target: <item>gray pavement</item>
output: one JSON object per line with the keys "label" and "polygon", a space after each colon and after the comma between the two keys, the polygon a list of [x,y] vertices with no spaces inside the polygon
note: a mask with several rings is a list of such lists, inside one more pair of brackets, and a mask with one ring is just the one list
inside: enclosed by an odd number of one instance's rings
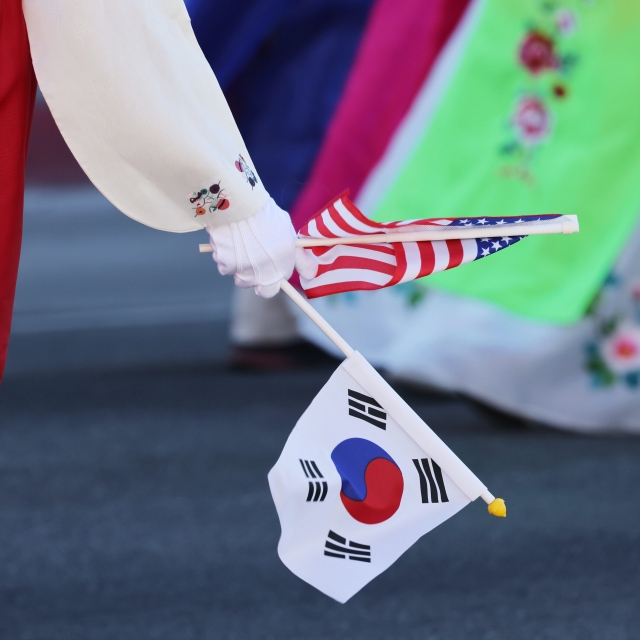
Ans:
{"label": "gray pavement", "polygon": [[198,243],[207,241],[206,232],[174,234],[151,229],[124,216],[90,185],[81,185],[65,189],[33,188],[27,191],[25,201],[25,228],[13,326],[14,334],[46,332],[80,328],[162,324],[226,319],[228,313],[230,293],[233,283],[217,274],[211,256],[198,253]]}
{"label": "gray pavement", "polygon": [[95,193],[74,190],[48,200],[63,219],[55,237],[45,231],[51,222],[42,211],[28,214],[16,320],[6,379],[0,390],[0,638],[11,640],[326,638],[634,640],[640,636],[640,440],[631,438],[589,438],[529,427],[462,399],[399,388],[403,396],[510,508],[507,520],[489,517],[483,504],[475,503],[419,541],[398,562],[345,605],[335,603],[289,573],[276,556],[279,525],[265,479],[294,423],[332,372],[331,367],[289,374],[253,375],[230,373],[224,366],[230,287],[194,249],[199,240],[194,234],[178,237],[147,230],[112,211]]}

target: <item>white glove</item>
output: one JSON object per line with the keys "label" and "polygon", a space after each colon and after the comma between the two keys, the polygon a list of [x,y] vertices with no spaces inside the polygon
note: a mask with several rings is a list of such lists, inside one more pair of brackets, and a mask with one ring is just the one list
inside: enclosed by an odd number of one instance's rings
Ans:
{"label": "white glove", "polygon": [[297,247],[296,252],[295,267],[302,279],[309,280],[315,278],[317,274],[319,266],[319,262],[310,249],[301,247]]}
{"label": "white glove", "polygon": [[273,297],[279,292],[281,279],[287,279],[292,275],[295,259],[295,246],[296,236],[289,215],[277,206],[271,197],[267,204],[258,212],[245,220],[213,227],[205,227],[209,234],[214,258],[222,275],[234,274],[235,284],[242,288],[253,287],[256,294],[265,298]]}

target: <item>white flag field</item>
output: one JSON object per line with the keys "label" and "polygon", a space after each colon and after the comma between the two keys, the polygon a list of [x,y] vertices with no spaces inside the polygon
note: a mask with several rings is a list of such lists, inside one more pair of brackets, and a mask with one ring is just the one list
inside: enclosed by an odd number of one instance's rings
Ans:
{"label": "white flag field", "polygon": [[493,498],[482,483],[396,393],[359,353],[355,352],[343,362],[313,401],[293,430],[278,461],[269,474],[269,483],[282,528],[278,551],[281,560],[294,574],[342,604],[393,563],[422,536],[449,518],[481,495],[490,503]]}

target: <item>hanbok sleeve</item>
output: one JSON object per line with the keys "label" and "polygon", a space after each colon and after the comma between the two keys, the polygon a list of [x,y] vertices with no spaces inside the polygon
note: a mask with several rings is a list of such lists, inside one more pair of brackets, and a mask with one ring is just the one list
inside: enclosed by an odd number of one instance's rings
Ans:
{"label": "hanbok sleeve", "polygon": [[194,36],[183,0],[22,0],[38,84],[71,151],[94,184],[121,212],[146,225],[167,231],[185,232],[246,219],[262,209],[270,198],[253,167],[249,155],[221,89]]}

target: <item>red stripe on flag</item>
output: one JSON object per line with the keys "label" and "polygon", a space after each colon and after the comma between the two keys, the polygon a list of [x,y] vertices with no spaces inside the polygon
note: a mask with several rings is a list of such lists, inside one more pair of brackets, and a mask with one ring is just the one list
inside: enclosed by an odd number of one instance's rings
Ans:
{"label": "red stripe on flag", "polygon": [[306,298],[312,299],[320,297],[353,291],[366,290],[377,290],[385,287],[373,283],[361,281],[349,281],[305,289]]}
{"label": "red stripe on flag", "polygon": [[331,200],[315,214],[309,218],[307,223],[301,227],[298,233],[300,235],[309,236],[309,231],[308,226],[311,221],[319,217],[326,210],[337,201],[343,198],[343,197],[348,199],[349,192],[348,188],[337,197]]}
{"label": "red stripe on flag", "polygon": [[449,252],[449,263],[446,269],[450,269],[459,266],[462,262],[464,254],[462,244],[460,240],[454,239],[456,240],[446,240],[447,247]]}
{"label": "red stripe on flag", "polygon": [[[329,208],[329,213],[333,222],[349,235],[364,235],[368,232],[361,231],[356,229],[352,227],[346,222],[342,216],[337,210],[333,204]],[[346,202],[343,199],[343,205],[347,206]]]}
{"label": "red stripe on flag", "polygon": [[309,250],[316,256],[321,256],[335,248],[336,245],[331,245],[329,246],[319,246],[309,247],[308,250]]}
{"label": "red stripe on flag", "polygon": [[350,256],[340,256],[328,265],[319,264],[317,273],[315,277],[318,277],[323,274],[341,269],[358,269],[387,274],[390,276],[394,275],[396,268],[394,265],[366,258]]}
{"label": "red stripe on flag", "polygon": [[374,221],[366,217],[351,201],[348,196],[348,190],[346,193],[341,195],[340,199],[347,210],[360,222],[366,225],[375,227],[380,228],[384,228],[385,225]]}
{"label": "red stripe on flag", "polygon": [[421,227],[426,226],[433,227],[433,226],[441,228],[448,225],[439,224],[441,220],[448,220],[441,218],[435,218],[433,219],[422,219],[407,221],[399,221],[384,223],[384,226],[388,228],[401,229],[410,231],[412,227],[416,226]]}
{"label": "red stripe on flag", "polygon": [[435,255],[432,243],[431,241],[417,243],[420,253],[421,265],[418,277],[423,277],[431,274],[435,266]]}
{"label": "red stripe on flag", "polygon": [[398,283],[406,273],[407,265],[406,255],[403,243],[395,243],[394,246],[396,254],[396,261],[397,265],[395,273],[393,279],[385,286],[392,286]]}
{"label": "red stripe on flag", "polygon": [[[322,237],[327,238],[335,238],[338,236],[330,231],[326,225],[324,221],[323,217],[324,211],[322,215],[321,213],[315,220],[318,231]],[[330,204],[329,209],[334,206]]]}
{"label": "red stripe on flag", "polygon": [[338,247],[343,246],[351,248],[356,248],[365,249],[368,251],[373,251],[389,255],[395,255],[395,251],[393,247],[389,245],[375,244],[360,244],[346,245],[334,244],[336,245],[308,247],[315,256],[321,256],[328,252],[337,248]]}

